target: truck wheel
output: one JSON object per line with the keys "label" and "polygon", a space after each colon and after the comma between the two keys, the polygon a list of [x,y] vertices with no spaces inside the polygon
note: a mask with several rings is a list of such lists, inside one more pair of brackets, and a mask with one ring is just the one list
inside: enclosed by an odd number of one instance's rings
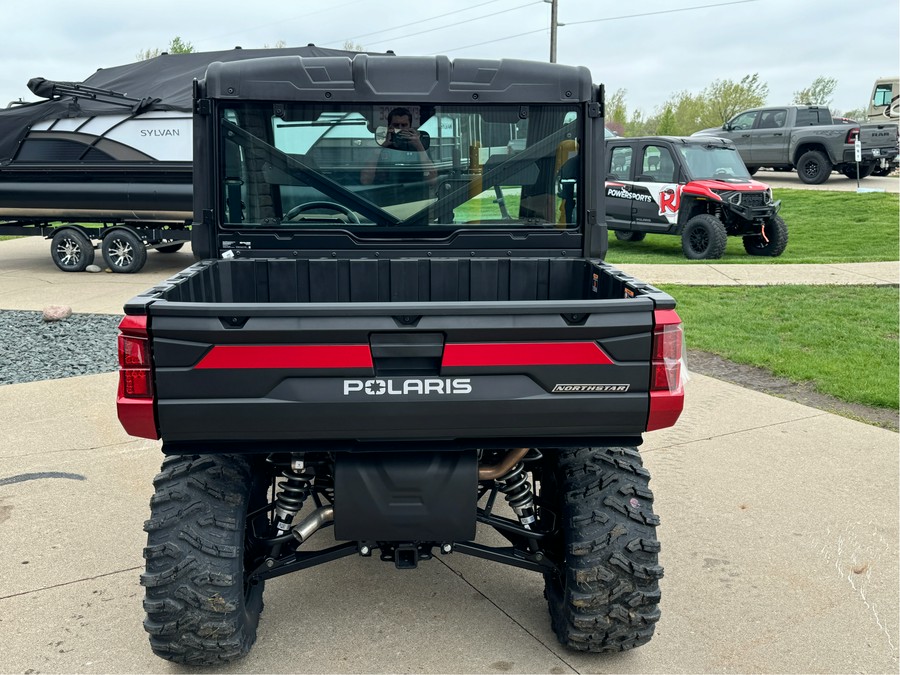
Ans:
{"label": "truck wheel", "polygon": [[751,165],[747,165],[746,168],[749,174],[749,175],[753,176],[754,175],[759,171],[760,167],[758,166]]}
{"label": "truck wheel", "polygon": [[144,623],[154,653],[164,659],[187,665],[218,665],[246,655],[255,640],[259,617],[263,607],[264,583],[248,584],[248,571],[261,563],[263,556],[247,534],[252,531],[265,532],[266,515],[259,516],[263,522],[248,526],[247,513],[265,504],[267,483],[265,471],[255,471],[245,457],[232,455],[174,456],[166,459],[154,481],[155,493],[151,499],[151,515],[144,528],[149,537],[144,553],[146,570],[140,582],[146,588],[144,606],[147,615]]}
{"label": "truck wheel", "polygon": [[797,170],[800,181],[806,184],[823,184],[828,178],[832,169],[832,164],[824,153],[816,150],[806,152],[802,155],[797,163]]}
{"label": "truck wheel", "polygon": [[51,258],[59,269],[66,272],[80,272],[93,263],[95,255],[94,247],[89,239],[79,230],[67,228],[55,233],[51,240]]}
{"label": "truck wheel", "polygon": [[777,257],[783,253],[788,243],[788,232],[786,224],[780,216],[774,216],[763,225],[765,237],[757,235],[743,237],[744,248],[749,255]]}
{"label": "truck wheel", "polygon": [[541,484],[541,502],[558,515],[559,532],[547,551],[559,566],[560,574],[545,573],[545,592],[554,631],[562,645],[581,651],[600,652],[624,651],[647,643],[651,638],[660,615],[658,605],[660,599],[659,580],[664,574],[658,562],[659,545],[655,532],[659,519],[652,513],[653,496],[648,486],[650,473],[643,468],[637,448],[624,447],[562,449],[544,454],[548,462]]}
{"label": "truck wheel", "polygon": [[[857,180],[857,173],[856,164],[847,164],[840,167],[840,172],[849,179],[853,180]],[[876,168],[874,164],[864,165],[859,165],[859,171],[858,178],[862,179],[872,175]]]}
{"label": "truck wheel", "polygon": [[115,229],[103,239],[102,248],[103,257],[107,265],[113,272],[124,273],[137,273],[144,265],[147,258],[147,252],[144,243],[136,234],[126,229]]}
{"label": "truck wheel", "polygon": [[617,240],[631,242],[639,242],[645,239],[646,233],[634,231],[626,231],[616,230],[615,235]]}
{"label": "truck wheel", "polygon": [[697,260],[702,259],[717,259],[722,257],[727,244],[727,233],[723,224],[714,216],[706,214],[700,214],[689,220],[682,233],[682,248],[685,256],[689,259]]}

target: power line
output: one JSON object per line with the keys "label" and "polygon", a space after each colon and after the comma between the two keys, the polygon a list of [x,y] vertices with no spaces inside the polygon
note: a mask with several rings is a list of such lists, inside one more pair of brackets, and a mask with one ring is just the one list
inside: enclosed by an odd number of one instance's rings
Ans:
{"label": "power line", "polygon": [[[495,16],[527,7],[537,4],[543,4],[543,0],[535,0],[532,2],[528,3],[489,14],[480,16],[422,31],[417,31],[415,35],[408,35],[391,38],[370,43],[370,45],[375,45],[387,42],[396,41],[413,37],[418,37],[426,33],[437,31]],[[416,25],[415,23],[409,25]]]}
{"label": "power line", "polygon": [[[422,22],[431,21],[474,9],[478,9],[485,6],[502,0],[487,0],[489,1],[459,9],[440,15],[390,28],[350,37],[345,39],[345,41],[350,41],[400,29],[418,25]],[[328,41],[322,45],[335,44],[339,40]]]}
{"label": "power line", "polygon": [[743,4],[754,2],[758,2],[761,0],[736,0],[729,2],[717,3],[705,5],[657,11],[637,14],[578,21],[573,21],[560,24],[566,26],[590,23],[611,21],[625,19],[659,15],[703,9],[721,7],[730,5]]}
{"label": "power line", "polygon": [[[560,23],[557,25],[564,26],[598,22],[604,22],[658,15],[679,12],[692,11],[702,9],[721,7],[731,5],[758,2],[761,0],[732,0],[734,1],[697,6],[627,15],[579,21]],[[438,53],[448,53],[472,48],[547,31],[549,27],[539,29],[473,44],[455,48],[442,50]]]}

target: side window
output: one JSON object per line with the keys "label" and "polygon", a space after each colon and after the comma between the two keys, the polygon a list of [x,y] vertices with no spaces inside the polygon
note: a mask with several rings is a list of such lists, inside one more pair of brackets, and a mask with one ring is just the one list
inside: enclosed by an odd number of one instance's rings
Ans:
{"label": "side window", "polygon": [[890,104],[893,90],[891,84],[880,84],[876,86],[872,104],[874,106],[885,106]]}
{"label": "side window", "polygon": [[783,128],[786,120],[786,110],[767,110],[761,112],[758,128],[761,129],[774,129]]}
{"label": "side window", "polygon": [[622,147],[621,146],[613,149],[610,155],[610,163],[607,174],[614,179],[619,180],[625,180],[630,176],[633,153],[633,148],[626,146]]}
{"label": "side window", "polygon": [[820,123],[818,112],[818,110],[813,108],[802,108],[797,109],[796,122],[796,126],[813,126]]}
{"label": "side window", "polygon": [[752,128],[759,113],[758,111],[750,111],[742,114],[734,118],[731,123],[732,129],[737,130],[746,130]]}
{"label": "side window", "polygon": [[675,182],[675,163],[668,148],[660,146],[650,145],[645,147],[641,173],[651,178],[653,182],[657,182],[668,183]]}

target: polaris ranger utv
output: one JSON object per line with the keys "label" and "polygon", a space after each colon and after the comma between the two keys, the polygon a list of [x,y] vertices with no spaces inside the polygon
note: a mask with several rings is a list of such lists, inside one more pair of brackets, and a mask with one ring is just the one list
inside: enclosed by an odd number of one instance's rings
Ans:
{"label": "polaris ranger utv", "polygon": [[[147,522],[145,624],[155,654],[183,664],[219,664],[246,654],[255,640],[266,580],[347,556],[376,557],[408,570],[436,555],[470,555],[542,574],[553,629],[563,645],[600,653],[634,648],[650,640],[658,617],[660,566],[649,477],[637,450],[643,432],[673,426],[683,407],[681,325],[672,297],[603,263],[607,240],[603,214],[603,95],[585,68],[521,61],[359,56],[327,58],[282,57],[211,65],[194,89],[194,250],[203,260],[127,303],[120,328],[118,416],[130,435],[161,440],[164,459]],[[478,528],[494,528],[509,544],[500,547],[475,541]],[[527,139],[515,155],[506,150],[512,137]],[[579,171],[560,172],[574,156]]]}

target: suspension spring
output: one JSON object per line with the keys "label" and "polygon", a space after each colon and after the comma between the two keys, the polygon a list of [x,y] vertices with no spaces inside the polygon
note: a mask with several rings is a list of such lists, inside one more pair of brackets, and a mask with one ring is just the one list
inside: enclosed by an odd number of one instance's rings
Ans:
{"label": "suspension spring", "polygon": [[518,461],[502,478],[497,479],[498,490],[503,492],[507,501],[522,524],[526,526],[535,522],[534,495],[522,461]]}
{"label": "suspension spring", "polygon": [[279,488],[279,492],[275,500],[275,523],[279,535],[287,533],[290,529],[293,519],[301,509],[305,500],[309,496],[311,483],[314,477],[312,473],[304,470],[304,466],[302,462],[295,461],[290,467],[282,470],[281,475],[284,479]]}

